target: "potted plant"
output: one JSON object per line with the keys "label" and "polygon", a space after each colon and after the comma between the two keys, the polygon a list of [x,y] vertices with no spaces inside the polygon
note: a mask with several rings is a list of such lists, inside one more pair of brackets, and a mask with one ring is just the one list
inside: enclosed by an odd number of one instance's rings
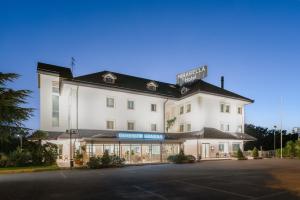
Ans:
{"label": "potted plant", "polygon": [[83,154],[79,152],[81,151],[77,150],[76,149],[75,158],[75,164],[79,165],[83,165]]}

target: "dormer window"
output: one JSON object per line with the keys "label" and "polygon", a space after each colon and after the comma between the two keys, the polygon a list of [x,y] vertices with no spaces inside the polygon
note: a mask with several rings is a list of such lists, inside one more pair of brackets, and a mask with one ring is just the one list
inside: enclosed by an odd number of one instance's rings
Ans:
{"label": "dormer window", "polygon": [[104,82],[114,84],[116,79],[117,79],[117,77],[111,73],[106,73],[108,74],[103,75],[103,80]]}
{"label": "dormer window", "polygon": [[156,91],[158,86],[155,82],[151,81],[152,82],[147,83],[147,89],[154,91]]}

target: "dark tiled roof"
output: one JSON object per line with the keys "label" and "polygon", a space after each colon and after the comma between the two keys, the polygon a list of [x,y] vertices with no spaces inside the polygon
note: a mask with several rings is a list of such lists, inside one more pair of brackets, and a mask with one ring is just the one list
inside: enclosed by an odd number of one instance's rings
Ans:
{"label": "dark tiled roof", "polygon": [[[200,131],[181,133],[170,133],[148,132],[141,132],[144,133],[157,134],[161,134],[165,135],[165,139],[168,140],[176,140],[197,139],[221,139],[242,140],[240,139],[247,140],[256,140],[255,138],[247,134],[243,133],[229,133],[225,132],[212,128],[207,128],[207,127]],[[86,138],[90,139],[105,138],[116,138],[118,137],[118,133],[122,132],[123,134],[124,132],[131,133],[137,133],[135,132],[126,131],[104,130],[94,130],[84,129],[80,129],[79,128],[78,133],[72,135],[72,138]],[[69,133],[60,133],[60,135],[53,139],[68,139],[69,137]],[[72,131],[76,132],[76,129]]]}
{"label": "dark tiled roof", "polygon": [[[103,71],[101,72],[95,73],[77,77],[74,78],[74,81],[77,81],[87,83],[100,85],[102,86],[118,88],[123,89],[135,91],[146,93],[155,94],[177,98],[181,96],[179,89],[179,86],[172,84],[161,82],[143,78],[112,72],[107,71]],[[114,84],[108,83],[106,83],[103,79],[103,75],[107,74],[110,73],[116,76],[117,78]],[[158,86],[156,91],[152,91],[148,89],[147,88],[147,83],[151,82],[151,81],[155,82]]]}
{"label": "dark tiled roof", "polygon": [[[46,135],[47,133],[45,140],[56,140],[63,134],[65,133],[63,132],[59,132],[49,131],[45,131]],[[27,138],[30,140],[36,140],[34,137],[30,136]]]}
{"label": "dark tiled roof", "polygon": [[[72,74],[70,69],[53,65],[46,64],[42,63],[38,63],[38,70],[47,72],[58,73],[61,77],[68,78],[70,81],[83,83],[101,86],[139,92],[158,95],[175,98],[181,98],[198,92],[202,92],[231,98],[239,99],[250,102],[255,102],[250,99],[229,91],[208,83],[202,80],[198,80],[190,84],[184,86],[188,90],[183,94],[181,93],[182,87],[175,84],[166,83],[143,78],[122,74],[108,71],[104,71],[76,77],[72,78]],[[102,76],[109,73],[113,74],[117,78],[113,84],[104,82],[103,77]],[[159,85],[156,91],[152,91],[147,88],[147,83],[152,81]]]}
{"label": "dark tiled roof", "polygon": [[70,68],[58,66],[49,64],[43,63],[38,62],[37,66],[37,70],[40,71],[42,71],[52,73],[58,74],[60,77],[67,78],[73,78],[73,76]]}

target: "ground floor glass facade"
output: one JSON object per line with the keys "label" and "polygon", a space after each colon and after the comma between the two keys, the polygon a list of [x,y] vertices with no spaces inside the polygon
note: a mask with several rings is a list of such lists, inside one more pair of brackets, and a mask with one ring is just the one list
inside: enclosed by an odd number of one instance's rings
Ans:
{"label": "ground floor glass facade", "polygon": [[178,144],[121,144],[117,143],[113,144],[103,144],[94,143],[86,145],[87,149],[86,154],[87,152],[87,157],[98,156],[102,156],[106,149],[110,155],[116,155],[121,157],[125,159],[125,164],[129,164],[150,163],[165,162],[167,161],[168,156],[177,154],[179,153],[180,145]]}

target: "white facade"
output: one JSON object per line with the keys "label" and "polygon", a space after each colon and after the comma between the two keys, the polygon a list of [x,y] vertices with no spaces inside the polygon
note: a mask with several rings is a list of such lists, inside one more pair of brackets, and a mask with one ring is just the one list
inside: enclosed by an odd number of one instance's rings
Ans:
{"label": "white facade", "polygon": [[[128,122],[134,122],[134,131],[151,132],[151,124],[156,124],[156,132],[164,132],[164,114],[166,121],[176,117],[175,124],[167,132],[180,132],[180,125],[184,126],[183,132],[199,131],[206,127],[210,127],[229,132],[244,132],[239,128],[244,126],[244,106],[250,102],[203,93],[198,93],[180,100],[169,99],[164,97],[150,95],[119,90],[113,90],[110,88],[100,88],[89,86],[77,85],[67,82],[60,83],[59,106],[59,126],[53,126],[52,121],[52,87],[54,82],[59,82],[59,77],[47,74],[40,74],[40,129],[47,131],[58,131],[62,132],[71,129],[88,129],[103,130],[107,129],[106,121],[114,121],[114,130],[127,130]],[[229,105],[230,109],[229,113],[221,112],[221,104]],[[114,99],[114,107],[107,107],[107,98]],[[134,101],[134,109],[128,109],[128,101]],[[151,104],[156,105],[156,111],[151,111]],[[180,107],[183,107],[183,113],[180,115]],[[239,106],[243,111],[238,113]],[[190,104],[190,112],[186,110]],[[190,130],[187,129],[190,124]]]}
{"label": "white facade", "polygon": [[[145,92],[131,90],[87,83],[78,82],[62,78],[58,74],[39,71],[40,105],[40,129],[44,131],[53,132],[60,132],[64,133],[68,130],[92,130],[111,131],[150,132],[175,134],[180,132],[184,133],[201,132],[207,127],[219,130],[230,134],[236,132],[243,133],[244,125],[245,111],[244,107],[251,102],[241,98],[235,98],[222,95],[199,91],[180,98],[168,97],[157,94],[149,94]],[[243,140],[238,138],[234,139],[225,139],[203,138],[201,139],[187,139],[174,142],[166,141],[164,149],[169,149],[168,156],[172,152],[178,151],[179,146],[171,146],[174,145],[180,145],[184,150],[186,154],[194,155],[196,158],[227,157],[233,152],[235,147],[243,149]],[[133,142],[127,141],[130,149],[132,144],[135,150],[141,154],[149,151],[155,154],[151,157],[156,161],[160,159],[157,157],[158,147],[162,155],[162,142],[154,144],[143,146],[144,142],[138,143],[140,150],[138,150]],[[68,162],[74,153],[70,151],[70,142],[67,138],[51,141],[62,146],[62,152],[58,162]],[[94,154],[92,149],[102,153],[109,141],[105,140],[97,140],[95,146],[91,143],[86,143],[88,155]],[[152,89],[159,86],[156,82],[151,81],[147,83],[147,88]],[[80,149],[80,145],[83,140],[75,140],[71,143],[76,145],[76,149]],[[121,147],[119,141],[118,154],[122,155],[122,148],[126,149],[126,145]],[[117,142],[112,140],[110,144],[114,145],[106,148],[116,148]],[[115,75],[109,74],[109,81],[114,81]],[[170,127],[168,121],[175,120]],[[152,148],[156,147],[155,153]]]}

